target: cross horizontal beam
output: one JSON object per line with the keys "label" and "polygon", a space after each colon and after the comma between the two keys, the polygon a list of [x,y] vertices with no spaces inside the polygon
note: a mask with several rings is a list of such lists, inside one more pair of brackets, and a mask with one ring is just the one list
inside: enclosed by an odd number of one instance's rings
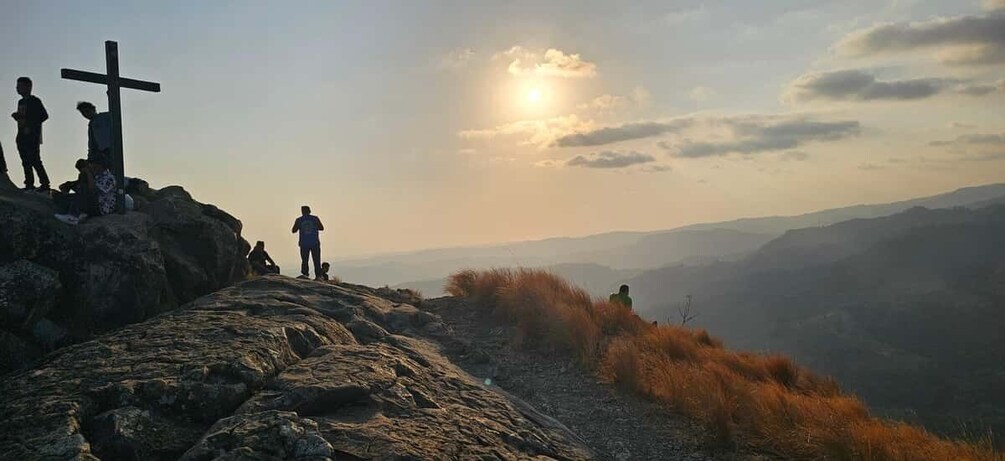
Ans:
{"label": "cross horizontal beam", "polygon": [[[61,70],[61,77],[65,79],[75,80],[108,85],[108,75],[65,68]],[[118,87],[154,92],[161,92],[160,83],[143,81],[120,77],[118,80]]]}

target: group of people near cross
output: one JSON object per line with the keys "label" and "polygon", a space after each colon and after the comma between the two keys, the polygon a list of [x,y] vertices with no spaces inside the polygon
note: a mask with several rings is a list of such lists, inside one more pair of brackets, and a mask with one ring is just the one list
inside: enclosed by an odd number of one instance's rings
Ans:
{"label": "group of people near cross", "polygon": [[[88,122],[88,146],[86,159],[77,159],[75,166],[78,171],[78,179],[61,184],[56,192],[50,189],[50,180],[41,159],[41,146],[43,142],[42,125],[50,117],[41,99],[33,94],[33,81],[27,77],[19,77],[16,82],[16,91],[21,96],[16,111],[11,114],[17,125],[16,145],[24,173],[24,190],[53,196],[58,212],[55,217],[61,221],[74,225],[90,216],[102,216],[114,212],[117,204],[117,188],[116,179],[109,169],[111,160],[111,121],[108,113],[99,113],[93,103],[81,102],[77,104],[77,109]],[[0,174],[9,174],[0,144]],[[35,185],[36,173],[40,185]]]}
{"label": "group of people near cross", "polygon": [[[320,232],[324,230],[324,226],[319,218],[311,214],[310,206],[304,205],[301,209],[301,216],[295,220],[292,229],[292,233],[299,233],[299,244],[301,260],[301,275],[297,278],[308,279],[310,275],[309,271],[308,258],[313,262],[315,276],[314,280],[329,281],[330,264],[326,262],[321,263]],[[254,273],[258,275],[279,274],[280,270],[278,266],[265,249],[265,241],[258,241],[247,257]]]}
{"label": "group of people near cross", "polygon": [[[89,217],[108,215],[116,210],[118,197],[116,176],[110,172],[112,144],[112,122],[109,112],[98,112],[96,106],[89,102],[79,102],[75,107],[88,122],[88,138],[87,157],[76,160],[77,179],[60,184],[57,191],[51,190],[49,178],[41,159],[42,127],[50,116],[40,98],[33,94],[33,81],[27,77],[19,77],[16,82],[16,92],[21,96],[16,111],[11,114],[17,125],[16,146],[24,170],[24,191],[41,193],[52,197],[59,212],[55,215],[56,219],[74,225]],[[325,230],[320,219],[312,214],[309,206],[302,206],[302,215],[294,222],[292,233],[299,233],[299,243],[302,262],[300,278],[309,278],[308,258],[312,260],[316,280],[329,280],[330,264],[321,262],[319,231]],[[259,275],[279,273],[279,267],[266,251],[264,242],[259,240],[247,257],[254,272]],[[0,143],[0,176],[8,174],[3,148]],[[126,205],[129,209],[129,198],[126,194]],[[36,188],[36,173],[39,184]]]}

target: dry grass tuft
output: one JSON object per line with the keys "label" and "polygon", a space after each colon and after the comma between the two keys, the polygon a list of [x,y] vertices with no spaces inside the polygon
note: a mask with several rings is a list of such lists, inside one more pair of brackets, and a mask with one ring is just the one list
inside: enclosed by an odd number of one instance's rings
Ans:
{"label": "dry grass tuft", "polygon": [[595,370],[602,379],[625,390],[659,402],[704,424],[711,442],[723,447],[742,444],[802,459],[931,460],[986,460],[1005,461],[1005,456],[992,450],[990,442],[963,442],[940,439],[921,428],[871,417],[866,407],[855,397],[841,392],[834,379],[818,376],[781,355],[761,355],[727,350],[704,330],[693,330],[673,325],[652,326],[625,308],[602,300],[594,300],[584,291],[548,272],[523,269],[513,270],[500,269],[485,271],[462,271],[451,276],[446,289],[451,295],[468,299],[482,309],[515,326],[519,340],[526,346],[556,350],[577,357],[584,366]]}

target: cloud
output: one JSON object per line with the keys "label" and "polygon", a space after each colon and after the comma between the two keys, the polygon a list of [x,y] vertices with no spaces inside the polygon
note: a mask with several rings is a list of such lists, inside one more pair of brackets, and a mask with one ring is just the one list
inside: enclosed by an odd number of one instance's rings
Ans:
{"label": "cloud", "polygon": [[938,147],[945,146],[955,147],[972,146],[993,146],[1005,148],[1005,133],[1000,134],[973,134],[961,135],[951,140],[939,140],[929,142],[929,145]]}
{"label": "cloud", "polygon": [[567,54],[560,50],[552,48],[542,51],[529,50],[519,46],[515,46],[508,50],[497,54],[495,59],[504,59],[510,61],[507,69],[510,74],[519,77],[548,77],[571,78],[591,78],[596,76],[596,66],[593,62],[584,61],[579,54]]}
{"label": "cloud", "polygon": [[688,95],[690,99],[696,102],[703,102],[708,100],[717,95],[717,92],[710,88],[705,86],[698,86],[693,88],[689,91]]}
{"label": "cloud", "polygon": [[606,127],[589,131],[583,131],[570,134],[557,138],[554,145],[561,147],[593,146],[610,144],[623,141],[653,137],[682,129],[691,124],[693,120],[687,119],[675,119],[670,121],[653,121],[626,123],[618,126]]}
{"label": "cloud", "polygon": [[990,10],[1005,9],[1005,0],[984,0],[983,4],[982,4],[985,10]]}
{"label": "cloud", "polygon": [[784,152],[781,156],[781,160],[786,161],[804,161],[808,160],[809,156],[808,152],[802,151],[790,151]]}
{"label": "cloud", "polygon": [[597,153],[593,153],[586,155],[578,155],[566,161],[566,165],[570,167],[583,167],[588,168],[611,169],[625,168],[635,165],[653,162],[656,160],[653,156],[635,151],[623,153],[612,151],[605,151]]}
{"label": "cloud", "polygon": [[817,72],[805,74],[795,79],[787,88],[784,97],[790,101],[803,102],[820,99],[827,100],[860,101],[889,100],[912,100],[928,98],[943,93],[951,92],[973,96],[982,96],[996,91],[996,87],[988,84],[972,83],[957,79],[933,78],[921,78],[881,81],[876,79],[873,75],[861,70],[841,70],[828,72]]}
{"label": "cloud", "polygon": [[672,171],[672,167],[670,165],[662,164],[650,164],[652,165],[647,165],[640,170],[647,173],[654,173],[667,172]]}
{"label": "cloud", "polygon": [[973,84],[969,85],[960,85],[955,91],[959,93],[974,96],[983,96],[998,91],[999,89],[996,85],[980,84]]}
{"label": "cloud", "polygon": [[524,137],[517,145],[533,145],[542,148],[555,144],[556,140],[572,133],[592,129],[592,123],[582,121],[575,115],[569,115],[546,119],[517,121],[487,129],[480,129],[464,130],[457,133],[459,137],[466,140],[488,140],[508,136]]}
{"label": "cloud", "polygon": [[956,159],[967,161],[993,161],[1005,159],[1005,132],[998,134],[971,134],[961,135],[951,140],[939,140],[929,142],[929,145],[935,147],[946,147],[949,151],[961,156]]}
{"label": "cloud", "polygon": [[878,165],[873,163],[863,163],[856,167],[860,170],[868,171],[879,170],[885,169],[886,167],[882,165]]}
{"label": "cloud", "polygon": [[805,117],[789,118],[753,116],[743,118],[725,119],[718,121],[731,130],[731,138],[723,141],[703,141],[697,142],[686,140],[674,146],[668,146],[673,156],[693,158],[726,155],[732,153],[749,154],[794,149],[811,142],[835,141],[858,135],[861,127],[857,121],[841,121],[827,122],[811,120]]}
{"label": "cloud", "polygon": [[629,96],[622,96],[607,94],[599,96],[586,103],[578,105],[577,108],[581,110],[590,110],[600,112],[611,112],[630,107],[643,107],[648,105],[651,97],[649,92],[645,88],[640,86],[635,88]]}
{"label": "cloud", "polygon": [[667,25],[676,26],[695,21],[705,18],[708,14],[708,12],[705,6],[701,5],[700,7],[696,8],[672,11],[666,14],[663,18]]}
{"label": "cloud", "polygon": [[[967,66],[1005,64],[1005,10],[996,10],[981,16],[962,16],[947,18],[937,18],[923,22],[907,23],[881,24],[852,32],[839,41],[835,48],[839,53],[854,57],[858,57],[935,48],[940,50],[939,59],[948,65]],[[1001,0],[986,2],[986,6],[1000,6]]]}
{"label": "cloud", "polygon": [[952,121],[947,125],[951,128],[956,129],[968,129],[977,127],[974,124],[965,122],[956,121]]}
{"label": "cloud", "polygon": [[[656,145],[680,157],[703,157],[739,153],[748,154],[795,149],[809,142],[835,141],[860,134],[860,127],[858,121],[819,121],[807,116],[779,115],[702,116],[694,115],[663,121],[643,121],[573,133],[557,138],[554,145],[560,147],[596,146],[672,134],[675,142],[661,141]],[[710,139],[715,141],[694,141],[694,139]]]}
{"label": "cloud", "polygon": [[456,48],[443,55],[440,60],[439,67],[445,70],[459,70],[465,68],[476,55],[475,51],[469,48]]}

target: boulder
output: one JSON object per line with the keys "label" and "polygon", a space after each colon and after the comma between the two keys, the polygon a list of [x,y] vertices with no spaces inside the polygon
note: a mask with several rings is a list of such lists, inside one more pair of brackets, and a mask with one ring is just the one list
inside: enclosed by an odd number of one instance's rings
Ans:
{"label": "boulder", "polygon": [[[324,460],[351,459],[589,459],[594,455],[560,424],[548,422],[527,405],[484,386],[440,355],[438,346],[418,337],[412,327],[381,323],[412,315],[410,307],[375,296],[371,290],[266,275],[197,299],[186,307],[59,351],[35,368],[0,377],[0,452],[12,459],[181,459],[185,460],[274,459]],[[347,324],[370,324],[386,333],[379,338],[368,332],[363,342]]]}
{"label": "boulder", "polygon": [[182,187],[172,186],[158,191],[151,189],[141,180],[135,180],[133,190],[144,204],[139,211],[88,219],[76,227],[53,219],[55,211],[51,200],[40,194],[0,189],[0,287],[0,373],[32,364],[44,352],[174,309],[184,303],[247,278],[249,270],[245,257],[251,246],[239,235],[240,221],[214,207],[197,202]]}

